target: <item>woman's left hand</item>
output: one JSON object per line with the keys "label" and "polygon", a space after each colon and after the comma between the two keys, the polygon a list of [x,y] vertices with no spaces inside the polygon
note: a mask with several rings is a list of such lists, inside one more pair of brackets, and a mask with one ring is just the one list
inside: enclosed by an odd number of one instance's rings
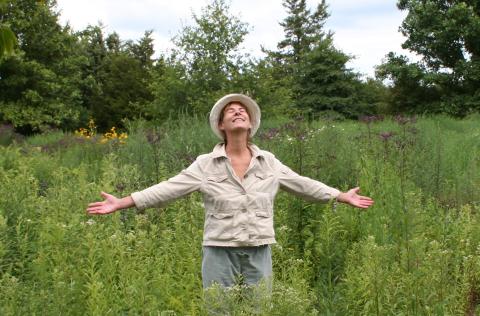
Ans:
{"label": "woman's left hand", "polygon": [[348,204],[355,207],[361,208],[365,208],[365,209],[372,205],[373,205],[374,201],[369,197],[359,195],[360,188],[359,187],[355,187],[355,188],[348,190],[350,191],[340,193],[337,197],[337,201],[340,202]]}

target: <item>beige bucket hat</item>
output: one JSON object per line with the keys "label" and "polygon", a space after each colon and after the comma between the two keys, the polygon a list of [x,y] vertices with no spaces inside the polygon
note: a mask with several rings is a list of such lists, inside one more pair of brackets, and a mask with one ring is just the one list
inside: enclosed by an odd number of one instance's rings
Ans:
{"label": "beige bucket hat", "polygon": [[238,102],[242,104],[247,108],[252,126],[250,134],[250,137],[253,137],[260,125],[261,113],[260,109],[258,105],[254,100],[247,96],[242,94],[228,94],[217,101],[210,111],[209,119],[211,128],[214,133],[218,137],[223,140],[224,137],[222,132],[218,126],[220,115],[226,105],[232,102]]}

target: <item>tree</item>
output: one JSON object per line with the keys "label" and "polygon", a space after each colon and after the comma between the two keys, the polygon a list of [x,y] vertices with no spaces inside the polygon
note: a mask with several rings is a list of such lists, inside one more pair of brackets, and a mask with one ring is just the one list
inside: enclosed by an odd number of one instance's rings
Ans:
{"label": "tree", "polygon": [[423,60],[429,68],[436,71],[443,69],[455,70],[459,65],[469,61],[478,61],[480,57],[480,43],[478,39],[480,35],[480,2],[471,0],[400,0],[397,7],[401,10],[408,10],[408,14],[401,26],[400,30],[407,39],[402,46],[423,56]]}
{"label": "tree", "polygon": [[41,130],[50,126],[68,128],[75,126],[82,112],[80,92],[77,86],[80,79],[79,62],[75,38],[68,27],[61,27],[58,23],[58,14],[54,12],[55,1],[44,1],[40,3],[34,0],[12,0],[6,10],[3,17],[18,38],[18,49],[17,54],[0,60],[0,91],[0,121],[6,121],[11,123],[19,130],[25,133]]}
{"label": "tree", "polygon": [[334,47],[332,41],[331,36],[318,43],[311,51],[304,55],[299,66],[299,73],[298,84],[295,86],[296,102],[297,107],[304,110],[308,113],[316,113],[324,111],[334,111],[340,113],[349,118],[355,118],[366,112],[371,112],[373,109],[366,106],[359,97],[359,90],[361,86],[358,76],[345,66],[350,57]]}
{"label": "tree", "polygon": [[296,115],[298,111],[298,100],[300,91],[299,84],[299,80],[302,76],[300,68],[305,56],[320,42],[332,34],[323,32],[324,25],[328,17],[327,6],[324,0],[318,4],[316,10],[312,13],[307,7],[305,0],[284,0],[282,4],[287,11],[287,17],[279,24],[283,27],[285,38],[278,43],[276,51],[272,51],[262,48],[262,51],[267,54],[267,57],[259,63],[257,68],[259,77],[258,81],[265,89],[262,94],[267,104],[276,104],[271,108],[272,113],[283,113],[289,115]]}
{"label": "tree", "polygon": [[385,112],[393,114],[396,113],[413,113],[440,112],[440,109],[434,109],[432,105],[434,101],[439,101],[439,92],[434,80],[435,74],[430,73],[420,64],[414,63],[410,63],[406,56],[398,56],[392,52],[387,55],[387,61],[376,68],[376,76],[382,80],[388,80],[391,84],[388,100],[389,105]]}
{"label": "tree", "polygon": [[136,59],[141,63],[142,67],[148,70],[153,66],[154,61],[152,57],[154,53],[154,48],[152,35],[153,31],[149,30],[144,33],[144,36],[136,43],[132,43],[130,40],[127,44],[127,51]]}
{"label": "tree", "polygon": [[14,48],[17,44],[17,40],[15,35],[12,31],[8,25],[3,22],[4,18],[3,16],[8,4],[7,0],[0,0],[0,58],[5,55],[10,55],[14,53]]}
{"label": "tree", "polygon": [[316,10],[312,14],[307,7],[305,0],[284,0],[283,5],[287,10],[288,15],[280,25],[284,28],[285,38],[277,44],[278,51],[273,53],[284,65],[290,65],[294,66],[301,62],[303,55],[312,51],[315,46],[326,38],[331,37],[331,33],[326,34],[323,30],[325,22],[329,15],[327,11],[326,1],[322,0],[317,6]]}
{"label": "tree", "polygon": [[[381,71],[391,77],[398,77],[394,80],[405,85],[406,74],[417,74],[425,79],[419,80],[412,77],[409,84],[410,88],[417,81],[415,91],[422,94],[418,98],[422,100],[424,104],[417,106],[411,105],[407,109],[434,112],[442,111],[461,116],[475,110],[480,110],[480,43],[478,39],[480,35],[480,2],[472,0],[399,0],[397,4],[399,9],[409,11],[401,26],[400,30],[407,39],[402,46],[422,56],[422,62],[411,64],[404,62],[401,67],[401,56],[389,55],[388,61],[393,64],[382,67]],[[434,99],[430,98],[433,90],[436,95]],[[404,68],[400,72],[400,67]],[[423,73],[419,73],[420,69]]]}
{"label": "tree", "polygon": [[146,31],[145,36],[136,43],[129,41],[123,44],[118,34],[112,33],[105,38],[101,25],[88,27],[80,33],[82,48],[82,54],[88,58],[83,70],[84,84],[82,88],[85,106],[89,111],[89,115],[95,119],[99,128],[105,130],[115,126],[122,126],[122,119],[139,117],[145,114],[144,105],[152,100],[152,96],[148,88],[151,78],[149,71],[154,62],[152,58],[153,52],[153,42],[150,31]]}
{"label": "tree", "polygon": [[169,58],[160,58],[150,72],[152,79],[149,84],[149,89],[153,96],[153,100],[146,105],[146,117],[161,121],[170,117],[174,117],[182,113],[186,113],[190,111],[189,99],[192,94],[191,92],[192,88],[185,76],[186,71],[185,66],[177,60],[174,55]]}
{"label": "tree", "polygon": [[274,61],[272,65],[276,73],[275,77],[282,78],[282,82],[290,89],[291,103],[297,109],[304,113],[315,114],[322,111],[336,111],[347,117],[356,117],[362,111],[366,110],[364,102],[357,97],[361,84],[356,74],[345,66],[351,57],[336,49],[333,44],[333,33],[324,31],[324,25],[328,16],[326,1],[321,1],[313,12],[308,9],[305,0],[284,0],[283,5],[287,10],[288,16],[279,24],[284,28],[285,38],[277,44],[278,51],[272,52],[267,52],[270,58]]}
{"label": "tree", "polygon": [[[329,15],[327,11],[327,6],[324,0],[319,3],[316,9],[313,13],[307,8],[305,0],[284,0],[283,5],[287,12],[287,16],[280,24],[284,30],[285,38],[277,44],[277,51],[272,51],[264,50],[274,62],[272,65],[278,71],[277,77],[288,78],[283,80],[289,87],[295,87],[301,74],[299,72],[299,66],[305,55],[312,51],[314,47],[327,38],[333,35],[329,32],[326,34],[323,30],[324,25]],[[294,94],[295,99],[298,96]]]}
{"label": "tree", "polygon": [[93,99],[95,106],[93,107],[92,116],[96,119],[99,128],[106,130],[113,126],[122,126],[122,119],[127,118],[132,119],[141,117],[143,113],[142,106],[151,99],[148,89],[144,71],[140,61],[123,52],[116,54],[108,54],[99,70],[97,79],[100,83],[102,93]]}
{"label": "tree", "polygon": [[177,47],[175,54],[183,65],[186,72],[185,76],[191,87],[191,93],[189,97],[189,102],[192,106],[194,111],[205,113],[211,106],[212,102],[222,94],[235,88],[231,84],[234,77],[240,75],[239,70],[245,56],[238,53],[239,47],[247,33],[247,25],[234,16],[229,15],[229,7],[224,0],[214,0],[203,9],[201,15],[193,14],[195,26],[186,26],[179,35],[174,38],[174,42]]}
{"label": "tree", "polygon": [[118,33],[114,32],[107,36],[106,41],[105,39],[107,50],[110,52],[114,53],[118,53],[120,52],[122,48],[122,44],[119,36]]}

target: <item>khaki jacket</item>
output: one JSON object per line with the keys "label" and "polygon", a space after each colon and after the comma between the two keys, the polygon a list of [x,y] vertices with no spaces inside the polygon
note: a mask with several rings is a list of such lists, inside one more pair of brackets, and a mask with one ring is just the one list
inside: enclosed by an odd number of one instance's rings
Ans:
{"label": "khaki jacket", "polygon": [[139,192],[131,194],[137,209],[141,210],[152,206],[161,207],[172,201],[195,191],[199,191],[203,194],[205,213],[203,246],[255,246],[275,243],[273,220],[273,206],[276,193],[281,188],[311,201],[321,201],[325,202],[337,197],[340,191],[315,180],[299,175],[283,164],[269,152],[261,150],[255,145],[249,145],[253,157],[242,181],[235,174],[229,159],[226,154],[224,144],[217,144],[211,153],[199,156],[194,163],[177,175],[165,181]]}

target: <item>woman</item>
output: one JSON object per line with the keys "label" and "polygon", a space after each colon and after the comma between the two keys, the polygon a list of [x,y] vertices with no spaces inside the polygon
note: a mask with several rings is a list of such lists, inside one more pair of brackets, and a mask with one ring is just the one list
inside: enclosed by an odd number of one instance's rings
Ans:
{"label": "woman", "polygon": [[246,285],[254,285],[265,279],[270,279],[272,275],[272,266],[270,244],[275,243],[273,224],[273,201],[279,187],[311,201],[328,201],[333,199],[360,208],[367,208],[373,204],[373,199],[358,195],[359,188],[355,188],[343,193],[322,183],[306,177],[300,176],[284,165],[269,152],[261,150],[249,141],[260,125],[260,110],[256,102],[246,95],[232,94],[222,97],[212,108],[210,114],[210,124],[213,131],[224,142],[217,144],[211,153],[199,156],[193,164],[176,176],[144,190],[120,199],[106,193],[101,193],[104,201],[89,204],[87,211],[91,214],[106,214],[134,206],[139,210],[154,206],[161,207],[173,200],[198,190],[203,193],[205,211],[205,222],[203,244],[202,275],[204,289],[216,283],[224,287],[232,287],[241,278]]}

